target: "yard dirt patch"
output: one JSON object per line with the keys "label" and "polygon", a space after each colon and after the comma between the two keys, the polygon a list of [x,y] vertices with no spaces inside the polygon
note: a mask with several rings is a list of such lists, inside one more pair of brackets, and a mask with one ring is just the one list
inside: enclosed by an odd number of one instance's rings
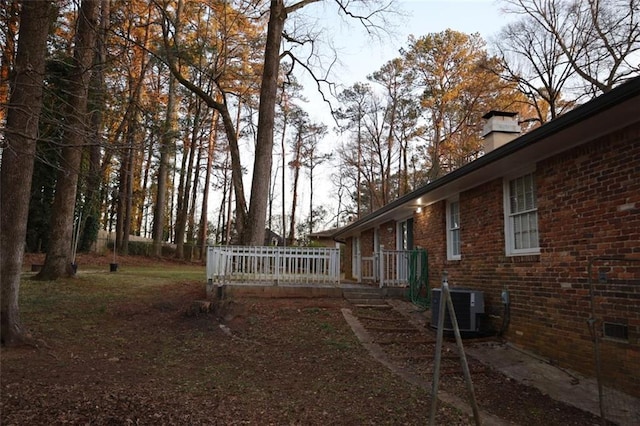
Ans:
{"label": "yard dirt patch", "polygon": [[[197,265],[136,260],[119,261],[128,267],[116,273],[105,272],[100,259],[91,273],[83,273],[83,267],[75,278],[51,282],[32,281],[26,272],[21,291],[22,318],[38,343],[37,347],[1,348],[1,424],[6,425],[84,424],[101,425],[142,424],[149,425],[329,425],[427,424],[430,404],[429,392],[419,385],[413,384],[373,358],[355,335],[341,311],[354,308],[344,299],[239,299],[227,301],[223,309],[207,314],[193,308],[193,301],[205,299],[204,267]],[[552,400],[536,391],[477,366],[481,409],[496,414],[510,424],[598,424],[597,418]],[[445,425],[474,424],[467,414],[449,405],[440,402],[436,423]],[[419,363],[410,371],[422,380],[429,380],[428,360],[405,356],[401,346],[394,346],[391,356],[404,369],[409,361]],[[447,391],[466,398],[458,379],[451,375],[442,382]],[[399,333],[394,339],[425,339],[412,333]]]}

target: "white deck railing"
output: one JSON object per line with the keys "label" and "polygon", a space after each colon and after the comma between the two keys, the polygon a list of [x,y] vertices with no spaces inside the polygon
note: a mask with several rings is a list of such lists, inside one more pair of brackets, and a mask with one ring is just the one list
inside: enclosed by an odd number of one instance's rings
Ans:
{"label": "white deck railing", "polygon": [[380,287],[401,287],[409,285],[409,276],[411,251],[407,250],[383,250],[376,254],[379,260],[378,264],[379,268],[378,276],[380,281]]}
{"label": "white deck railing", "polygon": [[340,275],[339,248],[275,247],[219,246],[212,246],[207,249],[207,279],[219,283],[228,283],[232,282],[252,284],[256,283],[278,285],[307,284],[324,284],[339,285]]}
{"label": "white deck railing", "polygon": [[360,264],[360,281],[365,282],[373,282],[377,283],[382,287],[403,287],[409,285],[410,262],[411,250],[384,250],[384,249],[367,257],[363,256],[359,258]]}

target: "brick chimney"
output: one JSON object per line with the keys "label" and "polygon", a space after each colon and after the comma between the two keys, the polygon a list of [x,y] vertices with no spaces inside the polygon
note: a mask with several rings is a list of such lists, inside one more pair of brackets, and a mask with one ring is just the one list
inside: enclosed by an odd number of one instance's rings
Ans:
{"label": "brick chimney", "polygon": [[482,133],[483,140],[483,146],[485,154],[513,140],[521,133],[521,129],[517,119],[517,113],[512,112],[494,111],[489,112],[482,117],[486,120]]}

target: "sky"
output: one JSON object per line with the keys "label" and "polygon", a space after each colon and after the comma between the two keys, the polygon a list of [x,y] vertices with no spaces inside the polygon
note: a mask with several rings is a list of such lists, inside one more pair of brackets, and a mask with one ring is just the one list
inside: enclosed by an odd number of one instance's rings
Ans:
{"label": "sky", "polygon": [[[396,26],[390,29],[395,34],[380,40],[372,40],[355,24],[335,19],[335,10],[321,7],[311,12],[317,15],[320,24],[329,25],[330,41],[339,52],[340,60],[334,81],[346,87],[356,82],[366,82],[366,77],[377,70],[388,61],[399,56],[399,49],[407,46],[407,40],[410,35],[417,37],[450,29],[466,33],[478,33],[488,42],[511,17],[501,12],[501,4],[493,0],[406,0],[395,3],[405,16],[398,16],[394,21]],[[335,190],[331,184],[331,174],[334,167],[326,166],[315,172],[314,204],[331,205],[330,213],[334,214]],[[334,127],[328,108],[317,93],[313,81],[303,79],[304,92],[309,101],[304,107],[314,121],[324,122],[330,128]],[[308,215],[308,181],[304,180],[301,185],[299,195],[299,221]],[[329,134],[323,143],[322,152],[332,152],[336,137],[335,134]]]}
{"label": "sky", "polygon": [[344,80],[363,81],[367,75],[378,69],[387,61],[399,56],[399,48],[406,47],[409,34],[418,37],[431,33],[451,29],[467,33],[479,33],[486,41],[497,32],[508,17],[500,12],[501,4],[493,0],[405,0],[396,2],[398,9],[406,16],[397,16],[390,29],[396,35],[384,39],[380,42],[371,40],[363,31],[357,29],[357,25],[336,25],[335,30],[334,43],[345,49],[346,56],[342,59],[345,66]]}

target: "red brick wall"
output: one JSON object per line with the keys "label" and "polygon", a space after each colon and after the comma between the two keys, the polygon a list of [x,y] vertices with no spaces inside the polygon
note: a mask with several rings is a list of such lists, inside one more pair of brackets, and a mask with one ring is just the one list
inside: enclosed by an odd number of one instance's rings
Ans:
{"label": "red brick wall", "polygon": [[428,254],[429,272],[430,283],[433,288],[439,286],[441,275],[444,267],[446,267],[446,235],[444,230],[446,229],[446,203],[444,201],[422,208],[422,212],[414,214],[414,246],[426,249]]}
{"label": "red brick wall", "polygon": [[[443,270],[448,272],[450,285],[475,289],[484,291],[486,311],[495,330],[499,330],[502,324],[503,308],[500,297],[503,288],[509,291],[511,303],[511,321],[504,336],[514,344],[533,351],[561,365],[594,375],[593,346],[587,323],[591,312],[587,271],[589,259],[595,256],[632,256],[640,259],[640,130],[637,126],[538,163],[535,172],[537,191],[541,255],[505,257],[503,198],[503,179],[498,179],[459,194],[461,226],[462,254],[460,261],[446,261],[445,201],[435,203],[415,216],[414,243],[428,250],[430,283],[431,287],[439,287]],[[608,375],[629,393],[640,397],[640,265],[607,265],[603,263],[594,267],[607,273],[607,283],[596,285],[597,317],[628,324],[629,343],[604,341],[603,348],[607,355]]]}
{"label": "red brick wall", "polygon": [[[592,371],[593,361],[592,339],[585,323],[590,316],[590,303],[587,271],[590,259],[597,256],[632,257],[640,259],[640,127],[636,126],[614,134],[604,139],[555,157],[539,165],[537,183],[545,191],[539,191],[539,220],[541,231],[541,262],[545,267],[541,273],[554,295],[542,312],[552,317],[550,327],[555,333],[545,330],[542,345],[547,352],[569,360],[569,364],[585,371]],[[608,366],[616,366],[606,374],[635,395],[640,397],[640,264],[624,262],[596,262],[593,266],[592,280],[594,284],[596,318],[627,323],[629,343],[603,341],[603,349],[607,354],[603,359]],[[605,274],[606,282],[598,283],[597,273],[601,269]]]}

